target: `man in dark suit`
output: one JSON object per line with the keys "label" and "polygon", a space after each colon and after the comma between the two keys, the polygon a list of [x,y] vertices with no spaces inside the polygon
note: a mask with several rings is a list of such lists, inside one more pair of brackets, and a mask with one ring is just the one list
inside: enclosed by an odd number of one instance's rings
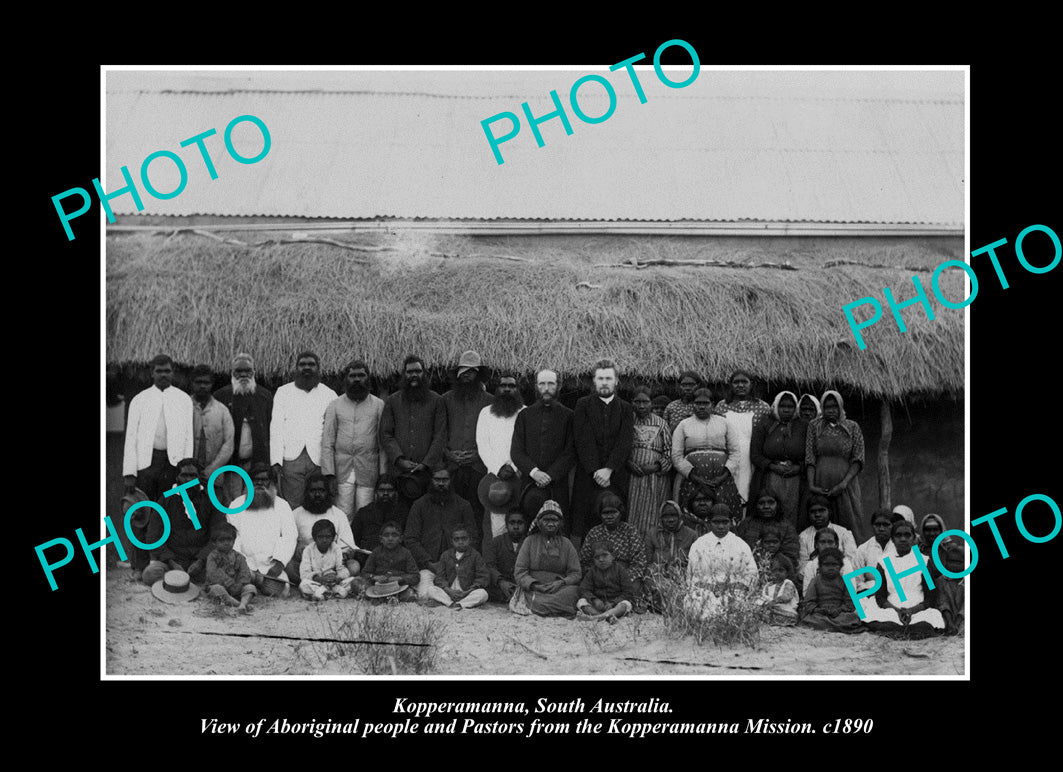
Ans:
{"label": "man in dark suit", "polygon": [[633,445],[634,418],[632,405],[617,396],[618,371],[612,360],[601,360],[595,364],[593,375],[595,394],[580,398],[576,404],[573,417],[576,452],[578,461],[573,489],[571,534],[581,539],[599,521],[593,509],[598,493],[607,489],[614,491],[626,501],[628,492],[628,475],[626,464]]}
{"label": "man in dark suit", "polygon": [[[213,393],[214,398],[229,409],[234,427],[233,455],[226,463],[240,467],[249,472],[253,462],[270,463],[270,426],[274,396],[270,390],[256,383],[253,359],[249,353],[237,353],[231,363],[231,384],[222,387]],[[233,472],[225,472],[223,490],[226,495],[226,505],[238,496],[246,494],[245,485],[241,477]]]}
{"label": "man in dark suit", "polygon": [[510,456],[524,478],[533,482],[538,490],[534,512],[524,512],[527,518],[534,518],[540,505],[547,500],[556,500],[565,515],[569,517],[569,473],[576,462],[572,417],[574,412],[557,401],[558,387],[558,374],[551,370],[541,370],[537,376],[537,389],[540,396],[539,401],[517,414],[512,435]]}

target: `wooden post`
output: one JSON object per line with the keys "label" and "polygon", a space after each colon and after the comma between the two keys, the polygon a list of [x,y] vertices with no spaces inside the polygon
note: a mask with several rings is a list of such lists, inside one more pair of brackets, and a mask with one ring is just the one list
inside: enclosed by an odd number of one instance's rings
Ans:
{"label": "wooden post", "polygon": [[889,446],[892,438],[893,428],[891,410],[887,400],[883,399],[880,403],[880,412],[881,430],[878,454],[879,506],[883,508],[888,508],[892,506],[889,460]]}

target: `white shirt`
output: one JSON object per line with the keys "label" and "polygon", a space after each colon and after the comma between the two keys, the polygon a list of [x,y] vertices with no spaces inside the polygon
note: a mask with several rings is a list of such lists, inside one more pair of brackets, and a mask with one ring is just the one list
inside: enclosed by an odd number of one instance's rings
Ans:
{"label": "white shirt", "polygon": [[751,585],[757,578],[758,570],[749,545],[742,539],[733,533],[729,533],[721,539],[711,532],[697,539],[690,548],[688,568],[688,575],[693,582],[708,584],[727,582],[739,582]]}
{"label": "white shirt", "polygon": [[[854,562],[855,570],[867,567],[875,568],[884,555],[896,557],[896,549],[891,539],[887,540],[885,548],[880,547],[876,539],[872,537],[857,548],[857,557]],[[856,588],[861,591],[873,585],[873,575],[869,573],[857,578]]]}
{"label": "white shirt", "polygon": [[270,430],[270,460],[272,464],[280,464],[284,460],[295,460],[305,448],[312,462],[320,467],[322,433],[325,409],[339,395],[321,382],[308,392],[300,389],[292,382],[277,388],[274,398]]}
{"label": "white shirt", "polygon": [[[857,555],[857,549],[854,537],[849,529],[831,522],[828,526],[838,537],[839,548],[842,552],[845,559],[847,559],[859,569],[864,565],[856,565]],[[814,548],[814,540],[817,529],[815,526],[810,526],[800,533],[799,538],[798,572],[803,573],[804,566],[808,563],[810,554]]]}
{"label": "white shirt", "polygon": [[334,506],[324,513],[319,515],[312,514],[300,506],[292,512],[297,531],[296,554],[301,555],[306,546],[313,544],[312,529],[315,522],[321,519],[326,519],[332,522],[336,531],[335,543],[342,549],[357,549],[355,542],[350,524],[345,513],[341,510]]}
{"label": "white shirt", "polygon": [[[250,569],[265,574],[272,568],[272,560],[277,560],[286,565],[295,554],[297,531],[291,509],[284,499],[275,496],[272,509],[246,509],[239,513],[226,515],[228,522],[234,526],[238,532],[233,548],[245,557]],[[229,504],[231,509],[238,508],[246,499],[242,494]],[[275,579],[288,583],[286,573],[282,571]]]}
{"label": "white shirt", "polygon": [[476,439],[478,454],[489,472],[496,474],[504,464],[510,464],[519,476],[520,472],[512,462],[510,452],[516,418],[523,406],[510,417],[500,417],[491,413],[491,406],[482,409],[478,416],[476,428]]}
{"label": "white shirt", "polygon": [[134,396],[130,403],[126,429],[123,462],[123,475],[136,475],[139,470],[151,466],[152,454],[159,419],[165,420],[167,457],[171,465],[176,466],[179,461],[193,456],[193,404],[190,396],[173,385],[162,391],[154,385]]}

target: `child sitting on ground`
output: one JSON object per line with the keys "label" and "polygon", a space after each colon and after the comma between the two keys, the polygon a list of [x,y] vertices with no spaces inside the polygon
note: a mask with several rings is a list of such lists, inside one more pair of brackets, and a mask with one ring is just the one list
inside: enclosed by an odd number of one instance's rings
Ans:
{"label": "child sitting on ground", "polygon": [[762,589],[762,601],[769,613],[769,623],[775,625],[796,625],[798,614],[797,610],[799,598],[796,587],[789,577],[793,570],[793,564],[787,556],[779,553],[773,557],[770,566],[771,581]]}
{"label": "child sitting on ground", "polygon": [[350,586],[353,580],[346,566],[340,546],[336,541],[336,528],[333,522],[327,519],[319,519],[313,523],[311,531],[312,542],[304,548],[300,564],[300,580],[299,588],[304,597],[313,601],[319,601],[332,597],[346,598],[350,592]]}
{"label": "child sitting on ground", "polygon": [[819,568],[799,606],[799,621],[801,625],[821,630],[849,633],[858,633],[864,628],[855,610],[852,598],[841,576],[843,554],[838,548],[828,547],[819,552]]}
{"label": "child sitting on ground", "polygon": [[[814,549],[810,554],[812,558],[805,564],[802,574],[801,594],[805,595],[819,568],[819,561],[818,557],[824,549],[831,548],[840,549],[838,537],[834,525],[818,529],[814,538]],[[841,570],[842,576],[855,570],[849,558],[843,554],[843,562]]]}
{"label": "child sitting on ground", "polygon": [[[773,560],[777,554],[781,554],[782,542],[782,532],[772,523],[763,528],[758,541],[753,549],[753,554],[762,582],[767,583],[771,582]],[[786,578],[790,580],[800,593],[800,581],[793,562],[788,560],[791,569]]]}
{"label": "child sitting on ground", "polygon": [[451,533],[451,548],[442,553],[438,562],[431,565],[431,570],[435,574],[434,585],[427,590],[428,597],[454,610],[469,609],[486,603],[488,599],[487,587],[490,575],[483,557],[471,545],[471,538],[468,530],[464,527],[457,527]]}
{"label": "child sitting on ground", "polygon": [[618,619],[632,611],[636,588],[627,569],[616,561],[609,543],[598,542],[593,545],[593,564],[584,574],[579,586],[580,594],[577,607],[582,619],[604,619],[610,624],[616,624]]}
{"label": "child sitting on ground", "polygon": [[382,524],[379,535],[380,544],[367,559],[360,577],[363,590],[368,584],[368,580],[378,584],[387,584],[394,581],[407,586],[397,597],[400,602],[411,602],[416,601],[415,589],[419,581],[419,573],[416,562],[412,554],[402,543],[402,529],[396,521],[390,520]]}
{"label": "child sitting on ground", "polygon": [[236,606],[240,613],[251,613],[253,609],[249,606],[250,598],[258,592],[252,582],[251,572],[245,558],[233,549],[238,530],[227,522],[220,522],[211,530],[213,549],[207,556],[205,566],[205,579],[208,595],[229,606]]}

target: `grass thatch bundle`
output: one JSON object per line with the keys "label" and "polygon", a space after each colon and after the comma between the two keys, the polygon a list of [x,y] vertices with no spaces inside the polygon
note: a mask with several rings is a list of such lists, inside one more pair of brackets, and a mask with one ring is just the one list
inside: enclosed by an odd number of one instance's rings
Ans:
{"label": "grass thatch bundle", "polygon": [[[930,323],[919,305],[903,311],[909,332],[900,335],[887,308],[881,321],[864,332],[869,348],[858,351],[841,307],[866,295],[881,299],[886,285],[902,300],[913,296],[912,267],[929,289],[930,271],[944,260],[962,256],[961,239],[754,238],[583,236],[462,237],[407,232],[396,235],[330,235],[384,251],[356,252],[326,244],[300,242],[241,248],[195,235],[109,235],[107,242],[107,360],[111,363],[142,363],[165,351],[182,364],[205,363],[224,373],[234,352],[251,351],[262,374],[273,375],[291,370],[296,352],[309,348],[321,355],[324,372],[336,372],[353,357],[362,357],[379,376],[397,372],[406,353],[415,352],[436,368],[453,364],[464,349],[476,349],[489,365],[526,372],[549,366],[568,376],[584,373],[601,356],[616,359],[623,374],[666,380],[691,367],[718,382],[740,366],[764,378],[798,384],[835,384],[870,395],[957,394],[963,391],[963,312],[935,306],[937,320]],[[596,266],[637,260],[710,260],[751,265],[788,263],[795,269],[670,266],[641,268]],[[949,270],[942,275],[942,292],[955,302],[965,296],[961,271]],[[258,234],[228,234],[252,243],[269,237]],[[836,260],[862,263],[826,266]]]}

